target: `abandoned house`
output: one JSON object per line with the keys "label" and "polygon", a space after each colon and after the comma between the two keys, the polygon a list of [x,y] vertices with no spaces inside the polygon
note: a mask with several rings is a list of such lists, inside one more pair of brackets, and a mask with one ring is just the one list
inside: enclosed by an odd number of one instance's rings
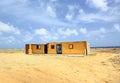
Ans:
{"label": "abandoned house", "polygon": [[85,55],[89,54],[90,50],[90,47],[88,42],[84,41],[78,41],[76,42],[53,42],[45,44],[26,44],[25,46],[26,54],[81,54]]}

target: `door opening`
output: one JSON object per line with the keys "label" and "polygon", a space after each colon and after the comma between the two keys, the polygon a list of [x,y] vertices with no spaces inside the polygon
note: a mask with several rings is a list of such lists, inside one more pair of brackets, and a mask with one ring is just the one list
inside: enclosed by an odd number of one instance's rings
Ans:
{"label": "door opening", "polygon": [[25,46],[25,50],[26,54],[29,54],[28,49],[29,51],[29,44],[26,44]]}
{"label": "door opening", "polygon": [[44,53],[47,54],[48,52],[48,47],[47,49],[48,46],[46,45],[48,44],[44,45]]}
{"label": "door opening", "polygon": [[57,54],[62,54],[62,45],[61,44],[57,44],[56,47]]}

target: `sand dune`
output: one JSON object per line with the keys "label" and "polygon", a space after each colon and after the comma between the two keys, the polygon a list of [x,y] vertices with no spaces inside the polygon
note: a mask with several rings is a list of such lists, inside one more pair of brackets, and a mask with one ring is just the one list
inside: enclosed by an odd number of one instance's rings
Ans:
{"label": "sand dune", "polygon": [[0,83],[120,83],[120,49],[115,49],[117,48],[111,49],[107,49],[103,48],[105,49],[91,49],[92,53],[90,56],[80,57],[73,57],[65,55],[59,56],[61,55],[51,55],[53,56],[47,55],[28,55],[24,54],[24,50],[0,50]]}

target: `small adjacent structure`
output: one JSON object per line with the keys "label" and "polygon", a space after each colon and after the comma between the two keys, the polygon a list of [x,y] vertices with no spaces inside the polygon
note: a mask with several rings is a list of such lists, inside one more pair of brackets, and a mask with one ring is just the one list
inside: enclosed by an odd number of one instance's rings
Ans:
{"label": "small adjacent structure", "polygon": [[77,54],[88,55],[90,52],[90,47],[88,42],[84,41],[79,41],[75,42],[53,42],[45,44],[26,44],[25,46],[26,54]]}

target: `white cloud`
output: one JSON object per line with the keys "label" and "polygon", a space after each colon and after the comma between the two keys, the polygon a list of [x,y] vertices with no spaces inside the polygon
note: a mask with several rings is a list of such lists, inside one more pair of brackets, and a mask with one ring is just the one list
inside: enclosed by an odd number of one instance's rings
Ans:
{"label": "white cloud", "polygon": [[1,3],[0,4],[3,5],[12,5],[18,3],[26,4],[25,3],[29,0],[15,0],[17,1],[13,0],[5,1],[7,0],[1,0]]}
{"label": "white cloud", "polygon": [[71,11],[75,9],[77,7],[74,5],[68,5],[69,12],[70,11]]}
{"label": "white cloud", "polygon": [[48,30],[44,28],[42,28],[34,30],[35,34],[35,37],[40,37],[41,40],[46,41],[51,41],[59,39],[59,37],[64,38],[68,37],[72,35],[73,35],[77,36],[78,34],[77,30],[76,29],[72,29],[66,28],[68,29],[63,28],[53,29],[55,30],[52,29],[48,31]]}
{"label": "white cloud", "polygon": [[72,35],[78,35],[78,33],[76,29],[72,29],[66,28],[68,29],[63,28],[59,28],[56,30],[52,30],[48,31],[48,30],[44,28],[39,28],[41,29],[37,29],[33,32],[35,32],[36,36],[40,36],[40,40],[41,39],[44,41],[57,40],[59,37],[64,38],[65,38]]}
{"label": "white cloud", "polygon": [[92,31],[88,33],[88,36],[95,36],[104,37],[104,35],[106,32],[105,28],[100,28],[100,29]]}
{"label": "white cloud", "polygon": [[55,33],[55,30],[53,34],[52,32],[47,30],[48,29],[42,28],[38,29],[37,29],[33,32],[35,32],[35,35],[33,36],[39,37],[41,40],[46,41],[57,40],[58,39],[58,35],[56,31]]}
{"label": "white cloud", "polygon": [[44,37],[39,37],[44,41],[48,41],[46,42],[50,41],[53,41],[58,39],[60,37],[56,34],[50,34],[46,35],[42,36]]}
{"label": "white cloud", "polygon": [[120,25],[118,24],[114,24],[115,31],[116,29],[119,33],[120,31]]}
{"label": "white cloud", "polygon": [[7,40],[8,43],[10,43],[14,44],[16,40],[15,39],[13,36],[9,36]]}
{"label": "white cloud", "polygon": [[54,2],[59,1],[57,0],[51,0],[49,1]]}
{"label": "white cloud", "polygon": [[20,34],[20,33],[19,29],[18,29],[12,25],[8,24],[6,24],[0,21],[0,32],[1,34],[5,33],[18,34],[16,35]]}
{"label": "white cloud", "polygon": [[64,17],[69,21],[71,21],[73,17],[73,15],[72,14],[68,14]]}
{"label": "white cloud", "polygon": [[83,9],[79,9],[79,13],[82,14],[84,13],[84,10]]}
{"label": "white cloud", "polygon": [[44,28],[42,28],[34,30],[34,34],[35,33],[34,37],[38,37],[36,38],[40,37],[38,38],[44,41],[51,41],[58,40],[60,37],[61,39],[64,38],[74,35],[77,36],[78,34],[77,30],[76,29],[62,28],[55,29],[54,27],[54,29],[50,29],[48,32],[48,30]]}
{"label": "white cloud", "polygon": [[[120,20],[120,5],[116,4],[115,5],[115,6],[110,5],[108,10],[105,12],[97,11],[99,12],[89,12],[85,11],[87,12],[83,11],[83,9],[79,9],[78,12],[80,13],[77,14],[75,19],[74,22],[79,23],[83,22],[83,23],[98,22],[104,21],[105,22],[115,22]],[[100,0],[97,2],[102,1]],[[107,4],[109,2],[110,3],[108,0]],[[95,0],[96,2],[98,1],[96,0]],[[89,0],[91,1],[93,0]]]}
{"label": "white cloud", "polygon": [[34,34],[33,34],[29,32],[25,32],[23,37],[21,38],[23,42],[28,42],[32,41],[33,37],[34,39]]}
{"label": "white cloud", "polygon": [[87,0],[86,2],[90,7],[94,7],[101,10],[102,11],[107,11],[108,9],[108,4],[107,0]]}
{"label": "white cloud", "polygon": [[0,38],[0,44],[3,44],[3,42],[7,44],[15,44],[16,42],[15,37],[11,36],[3,37],[2,35]]}
{"label": "white cloud", "polygon": [[117,11],[117,15],[114,10],[114,13],[110,12],[106,14],[107,13],[85,13],[85,12],[81,14],[77,15],[76,19],[74,20],[79,23],[80,22],[90,23],[91,22],[98,22],[102,21],[107,22],[113,22],[120,19],[119,16],[120,16],[118,12]]}
{"label": "white cloud", "polygon": [[115,0],[116,3],[120,3],[120,0]]}
{"label": "white cloud", "polygon": [[65,17],[68,21],[72,21],[72,19],[73,19],[75,14],[75,10],[79,8],[78,6],[74,5],[68,5],[68,11]]}
{"label": "white cloud", "polygon": [[48,5],[46,10],[49,16],[50,15],[52,17],[56,17],[56,15],[55,8],[54,8],[49,5]]}
{"label": "white cloud", "polygon": [[48,33],[48,31],[44,28],[39,28],[41,29],[37,29],[35,30],[35,34],[40,35],[47,35]]}
{"label": "white cloud", "polygon": [[34,3],[30,0],[11,0],[7,1],[5,0],[1,0],[0,3],[0,13],[3,14],[9,15],[9,16],[13,18],[17,21],[25,22],[28,21],[26,22],[33,21],[31,22],[36,23],[40,22],[39,23],[51,26],[51,25],[54,26],[52,25],[61,26],[69,26],[71,25],[62,21],[57,18],[56,8],[56,4],[54,3],[48,2],[50,1],[46,2],[46,0],[38,0],[33,2],[36,2],[36,4],[32,4]]}
{"label": "white cloud", "polygon": [[104,34],[107,33],[106,29],[105,28],[101,28],[97,30],[88,31],[87,28],[80,28],[80,32],[86,36],[89,37],[93,36],[104,37]]}
{"label": "white cloud", "polygon": [[102,27],[96,30],[89,30],[86,28],[80,28],[80,33],[81,33],[88,37],[92,37],[96,36],[99,37],[103,37],[107,34],[111,34],[115,32],[120,32],[120,24],[117,23],[113,25],[114,26],[108,29],[104,28],[105,27]]}
{"label": "white cloud", "polygon": [[[23,38],[23,41],[26,42],[37,42],[41,40],[43,41],[47,41],[54,40],[56,38],[53,36],[51,36],[50,32],[45,28],[40,28],[36,29],[35,30],[31,32],[27,32],[23,33],[25,34]],[[38,41],[35,40],[38,39]],[[31,33],[36,33],[34,34]]]}
{"label": "white cloud", "polygon": [[100,28],[100,32],[105,33],[106,33],[106,32],[105,28]]}
{"label": "white cloud", "polygon": [[[110,7],[109,13],[110,15],[111,16],[115,18],[118,18],[120,21],[120,5],[117,5],[117,3],[114,7]],[[107,15],[108,15],[108,14],[107,13]]]}
{"label": "white cloud", "polygon": [[87,34],[88,33],[86,28],[80,28],[80,32],[84,34]]}
{"label": "white cloud", "polygon": [[72,29],[66,28],[68,29],[63,28],[59,28],[58,31],[58,33],[64,36],[64,38],[65,38],[72,35],[76,35],[77,37],[78,33],[76,29]]}

